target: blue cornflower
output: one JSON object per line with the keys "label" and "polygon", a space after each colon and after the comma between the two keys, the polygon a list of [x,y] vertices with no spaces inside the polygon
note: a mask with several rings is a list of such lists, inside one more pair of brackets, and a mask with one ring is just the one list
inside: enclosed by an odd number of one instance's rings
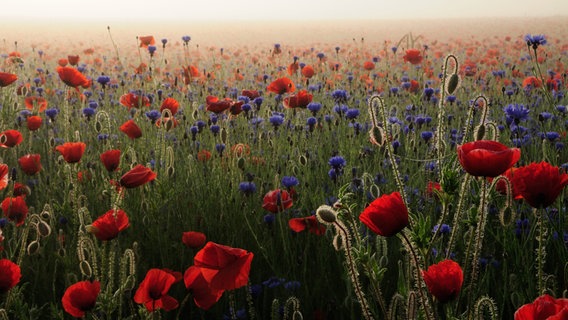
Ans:
{"label": "blue cornflower", "polygon": [[527,46],[531,47],[535,50],[541,45],[545,45],[547,42],[546,37],[543,35],[533,35],[527,34],[524,39],[527,43]]}
{"label": "blue cornflower", "polygon": [[256,192],[256,186],[254,182],[250,181],[244,181],[246,182],[241,182],[239,185],[239,190],[248,196]]}
{"label": "blue cornflower", "polygon": [[333,110],[334,112],[339,114],[340,116],[348,111],[350,109],[345,105],[335,105],[333,108]]}
{"label": "blue cornflower", "polygon": [[345,117],[350,120],[356,119],[360,114],[360,113],[359,109],[353,108],[349,108],[345,113]]}
{"label": "blue cornflower", "polygon": [[525,235],[527,235],[530,231],[530,223],[527,217],[524,219],[517,219],[515,223],[515,235],[518,237]]}
{"label": "blue cornflower", "polygon": [[246,103],[242,105],[241,108],[245,113],[248,113],[252,108],[250,104]]}
{"label": "blue cornflower", "polygon": [[203,120],[199,120],[197,121],[196,121],[195,125],[196,125],[200,133],[202,130],[206,125],[206,124]]}
{"label": "blue cornflower", "polygon": [[317,124],[317,119],[314,117],[308,117],[306,121],[307,125],[311,128]]}
{"label": "blue cornflower", "polygon": [[329,159],[328,164],[334,169],[339,170],[346,166],[346,160],[341,156],[334,156]]}
{"label": "blue cornflower", "polygon": [[545,134],[545,138],[551,142],[552,142],[559,139],[560,138],[560,134],[557,132],[546,132]]}
{"label": "blue cornflower", "polygon": [[216,149],[218,153],[222,155],[223,151],[225,150],[226,146],[224,143],[219,143],[221,144],[216,144]]}
{"label": "blue cornflower", "polygon": [[271,213],[267,213],[263,218],[264,223],[271,225],[275,220],[275,215]]}
{"label": "blue cornflower", "polygon": [[97,139],[100,141],[106,141],[109,137],[109,135],[108,134],[100,133],[99,135],[98,133]]}
{"label": "blue cornflower", "polygon": [[457,97],[454,95],[449,95],[446,97],[446,101],[450,103],[451,104],[452,104],[456,101]]}
{"label": "blue cornflower", "polygon": [[439,233],[442,234],[449,234],[451,230],[450,226],[446,224],[442,224],[440,228],[440,225],[435,225],[433,228],[432,233],[436,233],[438,230],[439,228]]}
{"label": "blue cornflower", "polygon": [[506,122],[509,124],[513,123],[517,124],[521,121],[527,120],[530,111],[528,108],[521,104],[508,104],[503,110],[505,113],[506,118]]}
{"label": "blue cornflower", "polygon": [[258,97],[254,99],[253,102],[257,107],[258,110],[262,104],[264,99],[262,97]]}
{"label": "blue cornflower", "polygon": [[8,222],[9,221],[5,218],[0,218],[0,229],[5,227]]}
{"label": "blue cornflower", "polygon": [[196,126],[191,126],[190,129],[190,131],[192,135],[196,135],[199,131],[198,127]]}
{"label": "blue cornflower", "polygon": [[426,142],[427,142],[431,139],[432,139],[434,134],[433,133],[432,131],[425,131],[421,132],[421,138]]}
{"label": "blue cornflower", "polygon": [[334,102],[339,103],[346,102],[348,98],[348,94],[346,90],[337,89],[332,92],[332,98],[336,101]]}
{"label": "blue cornflower", "polygon": [[96,110],[95,109],[90,107],[87,107],[82,109],[83,116],[87,117],[89,120],[96,112]]}
{"label": "blue cornflower", "polygon": [[281,124],[282,126],[283,120],[284,122],[284,117],[278,114],[273,114],[269,119],[270,123],[276,128],[278,128]]}
{"label": "blue cornflower", "polygon": [[182,41],[187,45],[188,43],[191,39],[191,37],[187,35],[183,36],[182,37]]}
{"label": "blue cornflower", "polygon": [[161,114],[159,110],[150,110],[145,113],[146,117],[153,123],[155,123],[161,116]]}
{"label": "blue cornflower", "polygon": [[293,291],[299,289],[301,287],[301,283],[298,281],[289,281],[285,283],[284,284],[284,288],[288,290]]}
{"label": "blue cornflower", "polygon": [[270,278],[262,282],[263,285],[269,288],[274,288],[279,286],[285,282],[287,280],[283,278],[279,278],[274,276],[275,277],[270,277]]}
{"label": "blue cornflower", "polygon": [[314,102],[310,102],[307,106],[307,108],[314,116],[322,107],[321,103]]}
{"label": "blue cornflower", "polygon": [[218,125],[211,125],[210,128],[209,128],[211,132],[215,135],[217,135],[218,134],[220,130],[220,126]]}
{"label": "blue cornflower", "polygon": [[281,181],[282,185],[286,188],[289,189],[299,184],[299,182],[297,178],[293,176],[284,176]]}
{"label": "blue cornflower", "polygon": [[48,118],[50,118],[50,120],[54,121],[56,116],[58,115],[59,111],[57,108],[51,108],[46,110],[45,109],[45,113]]}
{"label": "blue cornflower", "polygon": [[556,106],[556,110],[562,113],[566,113],[567,109],[566,106],[561,105],[557,105],[559,106]]}
{"label": "blue cornflower", "polygon": [[551,119],[553,115],[549,112],[541,112],[539,115],[539,120],[544,122],[545,121],[549,120]]}
{"label": "blue cornflower", "polygon": [[399,87],[391,87],[390,90],[391,93],[395,95],[397,95],[399,90]]}

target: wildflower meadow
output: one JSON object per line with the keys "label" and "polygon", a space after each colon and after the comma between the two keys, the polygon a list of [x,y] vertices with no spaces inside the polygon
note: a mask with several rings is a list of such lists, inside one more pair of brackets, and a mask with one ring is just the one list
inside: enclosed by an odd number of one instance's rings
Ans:
{"label": "wildflower meadow", "polygon": [[436,33],[409,32],[393,38],[388,32],[380,38],[358,34],[306,43],[244,41],[214,45],[182,28],[166,34],[142,32],[127,37],[108,25],[97,40],[38,37],[5,38],[0,47],[0,319],[568,319],[568,198],[563,188],[568,184],[567,29],[529,27],[521,24],[506,33],[482,32],[476,35],[438,38]]}

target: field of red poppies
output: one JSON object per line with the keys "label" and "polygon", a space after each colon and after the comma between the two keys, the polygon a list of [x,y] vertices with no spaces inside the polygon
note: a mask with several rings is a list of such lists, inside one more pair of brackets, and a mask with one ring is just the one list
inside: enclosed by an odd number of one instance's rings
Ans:
{"label": "field of red poppies", "polygon": [[231,41],[225,45],[186,34],[141,33],[129,38],[109,26],[98,40],[33,38],[33,34],[5,40],[0,47],[0,192],[0,319],[568,319],[568,200],[563,189],[568,183],[568,150],[565,146],[568,124],[567,31],[558,24],[520,24],[464,36],[415,32],[395,36],[341,36],[331,40],[291,42]]}

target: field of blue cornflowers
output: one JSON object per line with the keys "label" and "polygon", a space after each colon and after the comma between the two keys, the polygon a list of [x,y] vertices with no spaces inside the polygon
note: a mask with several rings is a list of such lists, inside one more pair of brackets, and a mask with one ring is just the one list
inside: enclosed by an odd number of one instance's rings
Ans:
{"label": "field of blue cornflowers", "polygon": [[568,319],[568,236],[567,199],[563,190],[568,181],[566,67],[568,44],[565,38],[525,32],[508,36],[444,42],[410,33],[401,38],[380,42],[361,38],[346,42],[304,46],[279,43],[262,47],[201,47],[187,34],[171,40],[142,34],[131,47],[114,41],[109,27],[107,43],[58,47],[40,43],[29,47],[4,42],[0,55],[0,186],[2,194],[0,228],[0,319]]}

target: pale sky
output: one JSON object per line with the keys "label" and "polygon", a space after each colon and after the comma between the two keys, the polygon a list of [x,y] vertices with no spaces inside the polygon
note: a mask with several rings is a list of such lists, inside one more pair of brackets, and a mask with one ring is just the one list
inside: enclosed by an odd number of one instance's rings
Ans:
{"label": "pale sky", "polygon": [[533,17],[568,16],[568,0],[352,0],[148,0],[92,0],[88,1],[76,0],[27,0],[23,2],[10,0],[2,3],[0,7],[0,20],[49,20],[62,22],[69,20],[95,22],[165,21],[256,20],[315,20],[362,19],[470,18],[487,17]]}

